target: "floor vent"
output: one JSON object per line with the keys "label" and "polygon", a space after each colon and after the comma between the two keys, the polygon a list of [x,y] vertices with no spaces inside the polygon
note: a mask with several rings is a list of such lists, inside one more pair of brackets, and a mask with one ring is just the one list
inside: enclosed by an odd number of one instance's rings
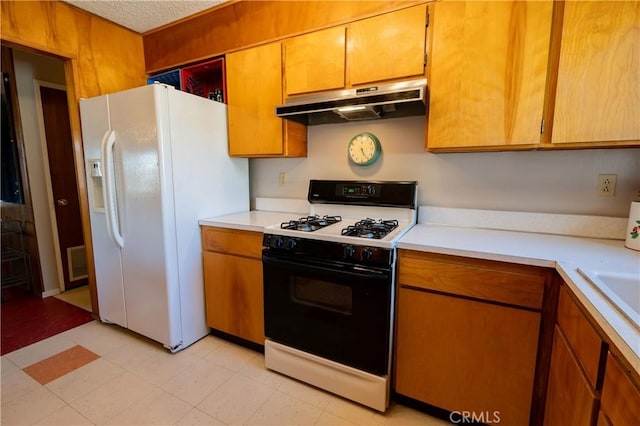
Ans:
{"label": "floor vent", "polygon": [[88,277],[87,264],[85,245],[72,247],[67,248],[67,253],[69,276],[69,281],[71,282],[82,279]]}

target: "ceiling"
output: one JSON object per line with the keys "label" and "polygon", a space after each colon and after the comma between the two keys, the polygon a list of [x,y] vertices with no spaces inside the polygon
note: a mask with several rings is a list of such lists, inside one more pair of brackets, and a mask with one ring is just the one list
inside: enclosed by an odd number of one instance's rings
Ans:
{"label": "ceiling", "polygon": [[62,0],[68,3],[139,33],[146,32],[220,4],[228,0]]}

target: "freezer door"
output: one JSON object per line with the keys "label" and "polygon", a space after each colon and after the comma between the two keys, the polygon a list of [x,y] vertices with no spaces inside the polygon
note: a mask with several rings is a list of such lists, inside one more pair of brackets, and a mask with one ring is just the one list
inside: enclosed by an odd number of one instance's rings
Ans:
{"label": "freezer door", "polygon": [[108,95],[93,98],[80,100],[80,107],[83,145],[85,156],[85,166],[89,203],[89,212],[96,279],[99,315],[103,321],[113,323],[126,327],[127,321],[124,293],[121,255],[120,248],[109,236],[104,206],[104,166],[101,156],[101,145],[110,131]]}
{"label": "freezer door", "polygon": [[182,342],[178,274],[176,262],[176,238],[171,161],[171,149],[169,137],[167,87],[160,85],[150,85],[109,95],[111,126],[116,136],[113,150],[118,212],[118,225],[123,239],[122,260],[128,328],[172,348]]}

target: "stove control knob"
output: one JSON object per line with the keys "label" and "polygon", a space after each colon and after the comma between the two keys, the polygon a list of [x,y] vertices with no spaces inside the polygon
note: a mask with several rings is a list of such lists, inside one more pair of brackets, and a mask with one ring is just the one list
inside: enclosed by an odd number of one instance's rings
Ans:
{"label": "stove control knob", "polygon": [[361,253],[362,260],[369,260],[372,258],[373,254],[373,249],[369,248],[364,248]]}
{"label": "stove control knob", "polygon": [[345,258],[349,258],[353,256],[354,255],[356,251],[354,247],[351,245],[348,245],[344,246],[344,256]]}
{"label": "stove control knob", "polygon": [[274,242],[274,247],[282,247],[285,241],[283,237],[279,236],[276,236]]}
{"label": "stove control knob", "polygon": [[372,185],[367,185],[366,188],[366,193],[368,196],[372,196],[375,195],[375,187]]}
{"label": "stove control knob", "polygon": [[294,249],[297,245],[297,241],[294,239],[292,238],[288,240],[286,244],[286,248],[290,249],[290,250]]}

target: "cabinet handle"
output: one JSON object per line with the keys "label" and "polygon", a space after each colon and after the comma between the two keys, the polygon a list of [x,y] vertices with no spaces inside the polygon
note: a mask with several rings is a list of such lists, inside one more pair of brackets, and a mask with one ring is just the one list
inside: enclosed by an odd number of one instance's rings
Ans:
{"label": "cabinet handle", "polygon": [[64,199],[58,199],[57,201],[57,205],[60,206],[68,206],[68,204],[69,204],[67,200],[63,198]]}

